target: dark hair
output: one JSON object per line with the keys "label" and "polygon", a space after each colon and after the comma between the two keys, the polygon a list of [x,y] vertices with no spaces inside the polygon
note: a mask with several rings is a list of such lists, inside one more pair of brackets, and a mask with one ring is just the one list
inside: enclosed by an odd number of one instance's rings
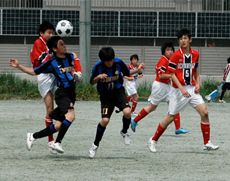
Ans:
{"label": "dark hair", "polygon": [[230,63],[230,56],[227,60],[228,63]]}
{"label": "dark hair", "polygon": [[161,47],[161,51],[162,55],[164,55],[167,48],[172,48],[173,52],[175,51],[174,46],[172,42],[165,42]]}
{"label": "dark hair", "polygon": [[130,61],[132,61],[132,59],[136,59],[139,60],[139,58],[137,54],[134,54],[130,56]]}
{"label": "dark hair", "polygon": [[183,36],[188,36],[190,40],[191,36],[191,34],[189,30],[185,28],[182,29],[177,32],[177,38],[179,39]]}
{"label": "dark hair", "polygon": [[47,46],[50,52],[56,53],[53,51],[53,48],[57,48],[57,45],[58,41],[62,39],[60,36],[52,36],[47,42]]}
{"label": "dark hair", "polygon": [[42,24],[41,23],[38,29],[38,33],[40,36],[40,33],[45,33],[45,31],[50,30],[56,31],[55,30],[55,29],[53,25],[52,23],[51,25],[51,23],[47,21],[43,21]]}
{"label": "dark hair", "polygon": [[115,53],[112,47],[103,47],[99,52],[99,57],[102,62],[113,60],[115,57]]}

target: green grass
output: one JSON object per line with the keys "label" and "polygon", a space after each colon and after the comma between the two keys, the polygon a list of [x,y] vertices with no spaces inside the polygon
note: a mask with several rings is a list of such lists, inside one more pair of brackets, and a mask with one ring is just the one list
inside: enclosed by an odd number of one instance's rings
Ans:
{"label": "green grass", "polygon": [[[15,99],[36,99],[41,98],[39,93],[38,91],[37,84],[38,83],[27,80],[23,80],[13,74],[10,74],[6,73],[4,74],[0,74],[0,100]],[[77,84],[76,89],[77,96],[77,100],[98,100],[99,98],[96,88],[88,83],[82,82]],[[220,82],[210,79],[205,80],[207,81],[202,82],[202,86],[200,92],[203,97],[211,92],[216,89]],[[151,89],[152,83],[145,82],[138,86],[138,93],[140,97],[140,100],[147,100],[151,92]],[[224,99],[229,100],[230,98],[230,94],[226,92]]]}

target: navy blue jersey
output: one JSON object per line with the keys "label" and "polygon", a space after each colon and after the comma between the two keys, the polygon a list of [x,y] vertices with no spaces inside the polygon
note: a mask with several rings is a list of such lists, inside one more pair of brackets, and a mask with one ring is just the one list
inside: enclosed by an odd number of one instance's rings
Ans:
{"label": "navy blue jersey", "polygon": [[74,86],[74,78],[71,72],[67,71],[62,71],[65,69],[63,68],[68,68],[73,67],[74,63],[74,55],[69,53],[67,55],[66,53],[66,58],[59,58],[54,56],[49,60],[43,63],[39,66],[34,69],[34,71],[36,74],[45,73],[53,73],[57,80],[57,86],[60,87],[66,88],[70,88]]}
{"label": "navy blue jersey", "polygon": [[123,76],[130,76],[130,71],[126,65],[121,59],[117,58],[116,58],[112,61],[114,61],[113,66],[110,68],[106,67],[103,62],[99,60],[94,66],[92,72],[92,74],[90,80],[91,84],[93,82],[94,78],[100,74],[104,73],[108,75],[108,76],[106,79],[100,80],[97,82],[97,89],[99,93],[107,92],[110,91],[122,88],[123,86]]}

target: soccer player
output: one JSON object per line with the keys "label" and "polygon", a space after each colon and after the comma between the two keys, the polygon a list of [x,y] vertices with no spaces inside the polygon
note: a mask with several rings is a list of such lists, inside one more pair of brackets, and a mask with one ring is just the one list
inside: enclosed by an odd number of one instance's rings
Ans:
{"label": "soccer player", "polygon": [[123,117],[122,119],[123,123],[123,127],[120,133],[126,145],[129,145],[131,142],[129,135],[127,131],[130,125],[131,111],[130,107],[126,98],[125,91],[123,84],[123,76],[130,76],[130,72],[135,73],[142,70],[142,65],[139,66],[137,70],[130,71],[124,62],[120,59],[115,57],[115,53],[112,47],[103,47],[99,52],[99,56],[100,60],[94,65],[91,76],[90,81],[91,84],[97,84],[97,90],[100,96],[101,108],[101,116],[102,118],[98,125],[94,142],[89,150],[89,157],[92,158],[94,157],[99,146],[99,144],[102,138],[106,128],[109,122],[115,106],[120,109],[123,113]]}
{"label": "soccer player", "polygon": [[[39,38],[35,41],[32,49],[30,55],[30,59],[33,66],[33,68],[32,67],[27,67],[20,64],[19,63],[17,67],[15,67],[22,71],[28,74],[33,75],[34,75],[34,73],[33,69],[34,68],[38,67],[41,63],[42,59],[43,59],[45,54],[42,55],[43,52],[48,52],[48,48],[46,44],[47,40],[48,40],[53,36],[54,32],[54,26],[50,23],[46,21],[44,21],[39,27],[38,31],[39,33]],[[46,126],[49,127],[53,122],[49,115],[52,112],[53,108],[53,94],[56,88],[56,82],[55,78],[53,74],[46,74],[42,73],[37,76],[38,85],[38,89],[40,94],[44,100],[46,110],[45,121]],[[50,145],[54,143],[53,139],[54,141],[53,135],[49,135],[48,138],[48,147],[50,148]],[[48,149],[52,152],[53,154],[53,149]]]}
{"label": "soccer player", "polygon": [[[160,103],[164,101],[168,102],[169,100],[170,93],[171,87],[171,80],[170,78],[171,76],[167,69],[168,69],[169,59],[172,55],[174,51],[174,47],[172,42],[167,42],[162,45],[161,50],[162,55],[158,62],[157,63],[155,68],[156,72],[156,76],[155,80],[152,85],[152,91],[150,96],[148,100],[150,103],[140,111],[138,115],[133,119],[131,117],[131,129],[135,132],[137,124],[142,119],[157,108],[159,104]],[[174,121],[176,130],[175,129],[175,134],[184,134],[188,132],[187,130],[180,127],[180,115],[179,113],[175,115],[175,117]]]}
{"label": "soccer player", "polygon": [[[134,74],[130,76],[126,76],[124,77],[125,81],[125,87],[128,97],[127,95],[128,102],[132,102],[131,112],[132,114],[135,110],[138,102],[139,97],[137,93],[137,89],[136,82],[137,79],[143,77],[142,71],[138,73]],[[131,70],[137,70],[139,65],[138,64],[139,58],[137,54],[134,54],[130,56],[130,63],[128,67]]]}
{"label": "soccer player", "polygon": [[224,83],[222,87],[222,90],[219,101],[221,103],[225,103],[225,101],[223,99],[224,95],[226,91],[226,90],[230,90],[230,56],[227,60],[227,64],[225,70],[224,69],[224,74],[223,79]]}
{"label": "soccer player", "polygon": [[168,115],[160,122],[154,135],[150,138],[148,142],[148,146],[151,152],[156,152],[156,144],[161,135],[163,134],[167,127],[174,119],[176,114],[182,110],[185,106],[189,104],[199,113],[201,121],[200,125],[203,137],[204,150],[216,150],[220,147],[213,144],[210,139],[210,125],[207,107],[204,102],[202,97],[199,93],[200,89],[200,78],[198,70],[199,52],[191,48],[191,44],[192,40],[189,30],[185,29],[181,29],[177,35],[179,42],[180,47],[170,58],[168,69],[170,73],[170,77],[173,81],[173,89],[170,95],[169,108]]}
{"label": "soccer player", "polygon": [[[38,66],[34,69],[34,73],[38,74],[43,73],[52,73],[56,77],[58,89],[55,92],[55,101],[57,106],[49,115],[51,118],[56,120],[56,123],[50,125],[44,129],[40,131],[33,133],[27,133],[27,147],[30,151],[35,140],[43,137],[48,136],[53,134],[59,130],[57,137],[54,144],[50,145],[50,147],[60,153],[65,153],[61,145],[61,142],[64,136],[71,124],[75,120],[74,105],[76,96],[75,89],[75,82],[81,79],[81,67],[79,59],[77,58],[75,54],[66,52],[66,47],[61,37],[57,36],[53,36],[48,40],[47,45],[52,54],[45,53],[43,56],[47,57],[43,61],[43,63]],[[17,66],[18,62],[16,59],[12,59],[11,63]]]}

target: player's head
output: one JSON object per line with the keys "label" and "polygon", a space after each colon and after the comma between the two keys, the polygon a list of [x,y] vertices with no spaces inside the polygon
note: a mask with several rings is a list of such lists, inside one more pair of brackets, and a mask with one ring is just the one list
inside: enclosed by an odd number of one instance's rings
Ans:
{"label": "player's head", "polygon": [[227,60],[228,63],[230,63],[230,56]]}
{"label": "player's head", "polygon": [[170,58],[175,50],[172,42],[165,42],[161,47],[161,51],[162,55],[166,56],[168,59]]}
{"label": "player's head", "polygon": [[99,57],[102,62],[103,62],[106,67],[112,67],[114,58],[115,58],[115,53],[112,47],[103,47],[99,52]]}
{"label": "player's head", "polygon": [[134,54],[130,56],[130,60],[131,64],[134,64],[132,65],[136,66],[139,60],[139,58],[137,54]]}
{"label": "player's head", "polygon": [[55,55],[60,56],[61,54],[61,56],[65,54],[66,52],[66,48],[65,44],[63,40],[60,36],[52,36],[47,42],[47,47],[49,48],[50,52],[51,52]]}
{"label": "player's head", "polygon": [[190,45],[192,41],[192,39],[191,34],[189,30],[185,28],[182,29],[177,32],[177,37],[179,42],[179,46],[182,48],[186,48],[190,47]]}
{"label": "player's head", "polygon": [[41,23],[38,29],[39,36],[41,36],[45,39],[47,40],[51,38],[51,37],[54,33],[55,29],[53,25],[49,22],[48,21],[44,21],[42,24]]}

